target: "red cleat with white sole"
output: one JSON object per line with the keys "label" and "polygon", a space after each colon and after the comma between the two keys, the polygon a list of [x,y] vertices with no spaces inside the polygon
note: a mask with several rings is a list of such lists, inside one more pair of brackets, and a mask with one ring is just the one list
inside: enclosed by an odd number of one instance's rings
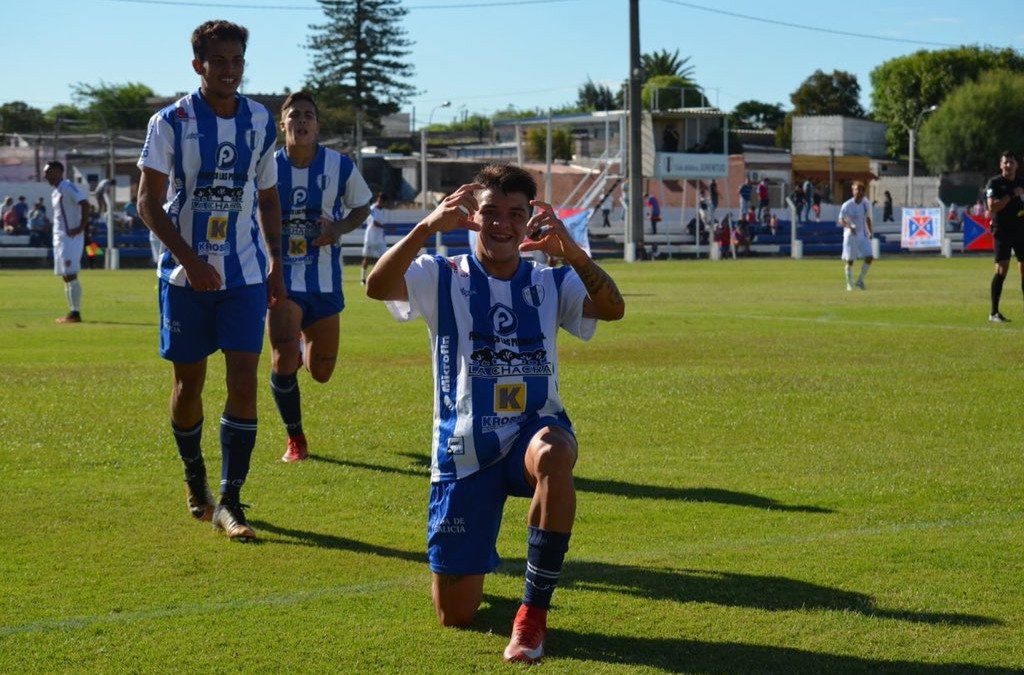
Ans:
{"label": "red cleat with white sole", "polygon": [[509,662],[534,663],[542,659],[544,655],[544,643],[546,632],[546,609],[521,604],[514,620],[511,638],[504,651],[504,659]]}

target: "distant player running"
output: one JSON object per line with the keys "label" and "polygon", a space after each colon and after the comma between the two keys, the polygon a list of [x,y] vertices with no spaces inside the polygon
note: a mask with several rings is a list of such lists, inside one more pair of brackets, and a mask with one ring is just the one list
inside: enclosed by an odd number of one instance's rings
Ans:
{"label": "distant player running", "polygon": [[[422,316],[427,325],[434,363],[434,416],[427,544],[435,614],[444,626],[464,626],[472,620],[482,600],[484,577],[500,563],[495,545],[507,495],[530,497],[524,594],[504,656],[507,661],[533,662],[543,657],[547,612],[568,546],[576,507],[572,473],[578,450],[572,426],[559,397],[556,337],[559,326],[582,339],[590,339],[599,320],[616,320],[624,315],[624,302],[613,280],[576,244],[549,204],[534,200],[537,185],[529,173],[513,165],[489,165],[476,174],[475,183],[459,187],[382,257],[367,279],[366,293],[385,302],[401,321]],[[474,252],[451,258],[417,254],[438,233],[458,228],[478,231]],[[554,269],[522,258],[520,252],[537,251],[565,260],[569,264]]]}
{"label": "distant player running", "polygon": [[[308,447],[302,424],[299,386],[297,372],[303,361],[313,380],[323,383],[331,379],[337,360],[339,337],[339,314],[345,306],[342,284],[342,261],[338,237],[360,226],[369,212],[372,193],[351,159],[318,143],[319,111],[312,96],[305,91],[289,94],[282,106],[280,126],[285,135],[285,147],[276,152],[279,195],[283,210],[282,241],[284,277],[289,296],[268,311],[267,327],[272,349],[271,391],[288,436],[286,451],[282,458],[286,462],[302,460],[308,456]],[[300,340],[305,342],[305,350],[300,349]]]}
{"label": "distant player running", "polygon": [[[839,223],[844,229],[844,235],[841,259],[845,262],[845,277],[847,291],[852,291],[854,286],[866,291],[865,278],[873,261],[871,243],[872,230],[871,207],[864,197],[864,184],[855,181],[852,186],[853,197],[842,204],[839,213]],[[862,258],[864,260],[856,282],[853,281],[852,272],[854,261]]]}

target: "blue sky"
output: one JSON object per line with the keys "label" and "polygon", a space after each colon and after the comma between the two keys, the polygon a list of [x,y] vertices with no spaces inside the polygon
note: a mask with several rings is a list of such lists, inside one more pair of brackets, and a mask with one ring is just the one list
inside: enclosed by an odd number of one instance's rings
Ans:
{"label": "blue sky", "polygon": [[[709,0],[640,0],[641,51],[676,50],[687,58],[711,102],[726,110],[747,99],[789,106],[789,94],[816,69],[849,71],[859,78],[864,108],[871,108],[869,71],[887,59],[921,50],[971,43],[1024,50],[1024,5],[1005,4],[1010,15],[1001,19],[965,0],[864,0],[860,2],[733,0],[726,4]],[[142,82],[162,96],[195,89],[199,81],[190,66],[189,36],[193,27],[210,18],[227,18],[250,28],[246,91],[266,93],[299,88],[309,72],[310,54],[305,46],[310,26],[325,19],[316,0],[52,0],[5,3],[4,66],[0,71],[0,102],[21,100],[44,110],[58,103],[71,103],[71,84]],[[465,112],[489,114],[509,106],[544,109],[572,102],[587,78],[614,87],[628,75],[628,0],[406,0],[405,28],[414,44],[409,58],[417,67],[413,83],[421,92],[403,107],[422,121],[446,122]],[[451,107],[436,108],[447,99]]]}

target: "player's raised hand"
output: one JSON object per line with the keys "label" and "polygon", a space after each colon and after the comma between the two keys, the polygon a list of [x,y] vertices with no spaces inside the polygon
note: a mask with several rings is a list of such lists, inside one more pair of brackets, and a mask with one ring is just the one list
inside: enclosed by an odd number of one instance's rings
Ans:
{"label": "player's raised hand", "polygon": [[548,203],[533,199],[529,204],[535,208],[534,214],[527,223],[527,237],[520,246],[520,251],[543,251],[549,256],[563,258],[568,260],[582,250],[575,242],[565,227],[563,222],[555,215],[553,207]]}
{"label": "player's raised hand", "polygon": [[445,198],[424,221],[433,232],[444,232],[459,228],[480,231],[480,226],[471,218],[479,206],[474,194],[478,190],[484,189],[483,185],[476,183],[470,183],[461,186]]}

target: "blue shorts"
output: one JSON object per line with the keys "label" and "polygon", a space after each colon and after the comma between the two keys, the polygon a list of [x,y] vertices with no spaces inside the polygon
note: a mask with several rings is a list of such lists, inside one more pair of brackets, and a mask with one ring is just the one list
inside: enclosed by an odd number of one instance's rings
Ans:
{"label": "blue shorts", "polygon": [[486,574],[494,570],[501,562],[496,547],[505,502],[508,496],[532,497],[534,491],[525,477],[524,460],[527,447],[537,432],[545,426],[560,426],[572,434],[572,428],[553,417],[542,417],[523,427],[508,454],[497,462],[465,478],[432,483],[430,487],[428,514],[427,549],[429,565],[432,572],[450,575]]}
{"label": "blue shorts", "polygon": [[302,313],[301,328],[304,328],[326,317],[340,313],[345,308],[343,292],[331,293],[288,291],[287,299],[292,301],[299,307]]}
{"label": "blue shorts", "polygon": [[160,327],[159,349],[162,357],[173,362],[192,362],[201,360],[219,349],[258,353],[262,351],[267,300],[265,284],[256,284],[215,291],[198,292],[189,287],[180,287],[160,279],[159,295]]}

